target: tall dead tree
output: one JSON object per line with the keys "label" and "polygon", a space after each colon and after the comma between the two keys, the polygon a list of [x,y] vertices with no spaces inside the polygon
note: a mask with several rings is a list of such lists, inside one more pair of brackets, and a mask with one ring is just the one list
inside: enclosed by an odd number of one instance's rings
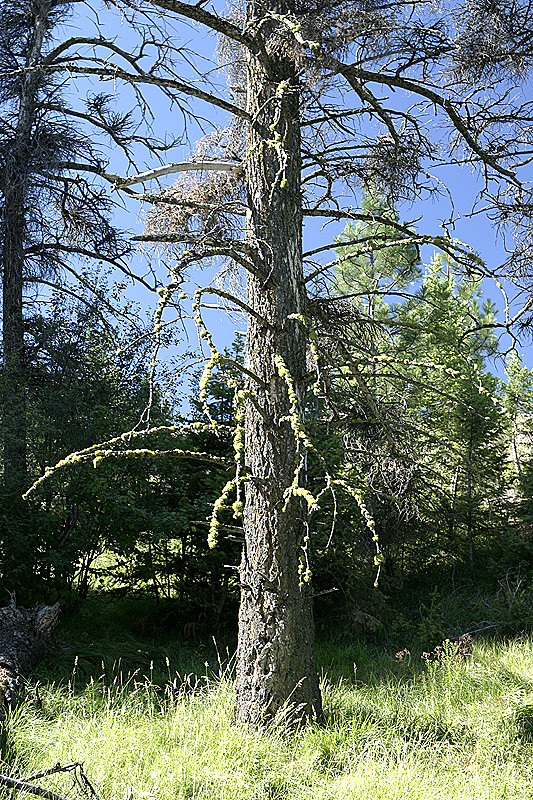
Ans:
{"label": "tall dead tree", "polygon": [[[424,199],[442,191],[443,181],[431,172],[445,164],[475,168],[480,178],[479,190],[490,213],[501,222],[515,222],[524,234],[513,256],[516,265],[527,251],[531,187],[519,170],[530,162],[532,104],[512,105],[509,85],[519,85],[532,66],[533,14],[527,3],[473,0],[441,10],[426,2],[389,3],[384,0],[324,0],[317,4],[299,0],[251,0],[229,13],[173,0],[131,1],[130,8],[162,10],[172,25],[193,20],[219,35],[230,78],[230,101],[243,133],[243,149],[212,147],[211,159],[239,160],[232,174],[244,176],[245,196],[216,189],[215,173],[209,170],[209,147],[202,150],[203,164],[190,163],[189,170],[202,169],[200,178],[180,179],[171,190],[143,197],[160,205],[142,239],[168,243],[176,251],[166,299],[173,296],[189,264],[216,255],[230,259],[247,273],[246,298],[218,292],[248,316],[245,389],[237,394],[238,418],[244,417],[244,443],[240,477],[245,486],[243,521],[245,542],[240,570],[241,601],[237,669],[237,718],[246,724],[264,724],[288,704],[298,720],[320,716],[321,702],[314,656],[311,590],[308,580],[308,523],[319,492],[305,483],[304,452],[311,447],[304,426],[305,396],[312,366],[327,373],[328,354],[336,350],[337,325],[328,326],[328,315],[336,315],[336,301],[328,297],[328,273],[336,258],[327,255],[336,245],[326,237],[306,253],[302,244],[304,220],[341,221],[365,218],[357,209],[357,194],[362,186],[376,186],[393,203]],[[393,242],[434,243],[470,271],[501,271],[501,265],[485,264],[473,251],[453,238],[453,209],[443,234],[396,225]],[[245,214],[246,225],[223,228],[220,221],[224,214]],[[321,319],[321,340],[313,334],[313,312]],[[211,70],[208,90],[217,95]],[[313,303],[308,302],[308,287],[314,288]],[[218,98],[228,96],[220,83]]]}
{"label": "tall dead tree", "polygon": [[[302,254],[302,167],[300,117],[300,97],[298,69],[291,51],[278,53],[268,41],[275,41],[276,22],[267,19],[263,32],[270,64],[258,53],[248,52],[246,67],[248,78],[247,109],[248,117],[246,179],[248,211],[246,237],[260,269],[248,276],[247,301],[255,313],[249,317],[246,344],[248,367],[255,376],[247,378],[247,389],[256,402],[248,402],[245,418],[246,467],[252,478],[246,482],[246,498],[243,521],[246,539],[241,565],[241,596],[237,674],[237,719],[247,723],[271,717],[285,704],[290,703],[306,718],[321,716],[321,702],[315,662],[311,586],[303,578],[300,566],[305,537],[306,501],[293,488],[301,454],[295,434],[303,419],[307,373],[305,320],[307,313]],[[258,3],[248,9],[250,23],[264,16],[269,6]]]}
{"label": "tall dead tree", "polygon": [[[86,263],[99,264],[125,272],[132,280],[139,279],[129,271],[126,257],[133,247],[111,219],[118,198],[109,196],[108,187],[115,177],[108,175],[110,153],[119,154],[129,169],[136,170],[136,159],[147,153],[156,158],[175,143],[170,137],[160,142],[143,124],[149,111],[142,91],[155,80],[148,58],[153,57],[162,86],[158,93],[187,89],[184,82],[176,81],[167,63],[173,47],[163,57],[158,49],[160,40],[156,26],[132,28],[123,51],[116,45],[112,31],[120,26],[121,12],[102,6],[105,24],[92,4],[73,0],[0,0],[0,262],[3,290],[2,351],[2,426],[4,492],[14,505],[35,476],[36,465],[27,463],[26,401],[28,373],[25,349],[25,309],[28,298],[35,298],[40,285],[55,287],[75,295],[78,280],[87,288],[92,284],[84,272]],[[129,87],[129,99],[119,110],[115,90],[117,79]],[[68,89],[73,75],[77,78],[74,92]]]}
{"label": "tall dead tree", "polygon": [[[205,129],[207,116],[219,122],[193,153],[190,161],[124,177],[108,176],[116,185],[156,208],[141,239],[165,244],[170,250],[168,282],[161,288],[155,328],[161,327],[165,308],[174,306],[189,266],[214,257],[225,258],[246,275],[246,296],[213,285],[195,294],[194,312],[202,337],[210,346],[208,369],[224,363],[201,316],[206,291],[248,315],[244,386],[236,384],[237,431],[234,442],[237,474],[216,505],[210,533],[216,537],[218,511],[233,500],[234,515],[240,514],[244,490],[243,524],[245,537],[240,573],[241,601],[237,671],[237,719],[247,725],[266,724],[286,708],[296,721],[320,717],[321,703],[314,654],[309,541],[311,517],[323,491],[334,488],[326,475],[323,486],[306,485],[305,460],[312,446],[305,430],[304,411],[309,381],[320,394],[327,384],[328,356],[347,354],[338,345],[338,302],[327,295],[336,242],[327,235],[306,250],[303,241],[304,223],[367,219],[392,224],[358,211],[361,186],[377,187],[390,204],[427,199],[446,190],[441,174],[443,165],[475,169],[485,212],[501,224],[512,223],[520,233],[507,270],[518,272],[531,252],[529,217],[533,199],[527,177],[532,142],[532,103],[513,100],[533,61],[533,10],[519,0],[467,0],[444,7],[421,1],[389,3],[385,0],[247,0],[231,10],[173,0],[121,0],[126,12],[167,28],[161,40],[172,44],[192,22],[220,37],[219,60],[207,70],[189,53],[176,53],[171,76],[136,59],[129,70],[104,62],[114,81],[140,80],[164,86],[191,116]],[[443,233],[394,224],[393,245],[433,243],[470,271],[502,273],[501,265],[486,263],[454,237],[453,206]],[[133,185],[179,171],[182,176],[173,187],[150,194],[134,191]],[[83,455],[100,459],[125,450],[121,443]],[[371,532],[374,526],[361,500],[354,496]],[[86,67],[69,62],[73,75]],[[358,362],[346,366],[360,377]],[[179,77],[178,68],[194,78]]]}
{"label": "tall dead tree", "polygon": [[[48,4],[35,5],[33,19],[24,19],[31,9],[4,5],[0,19],[2,26],[2,43],[5,61],[18,49],[16,64],[21,60],[27,72],[20,76],[11,90],[12,100],[16,107],[8,139],[4,139],[2,179],[2,226],[3,334],[3,416],[4,484],[8,490],[20,493],[26,486],[26,409],[25,396],[23,290],[28,196],[33,157],[32,138],[38,101],[37,96],[42,76],[33,70],[42,58],[42,51],[53,10]],[[4,82],[4,100],[7,86]]]}
{"label": "tall dead tree", "polygon": [[76,160],[79,152],[84,152],[93,169],[98,168],[99,157],[90,141],[73,126],[71,120],[75,114],[63,101],[57,76],[52,69],[61,57],[51,37],[57,26],[68,18],[72,3],[68,0],[26,0],[22,2],[3,1],[0,5],[0,100],[2,111],[0,130],[0,237],[3,296],[2,440],[5,491],[15,502],[28,485],[26,414],[27,377],[24,335],[24,306],[29,286],[41,279],[52,279],[60,273],[63,255],[68,252],[115,260],[128,248],[120,241],[106,217],[110,202],[83,178],[75,178],[67,164]]}
{"label": "tall dead tree", "polygon": [[[93,291],[98,307],[113,315],[113,302],[102,296],[97,275],[101,269],[119,271],[148,285],[148,280],[130,274],[127,259],[133,247],[111,218],[119,197],[109,194],[109,182],[115,179],[107,174],[111,152],[122,159],[122,167],[137,171],[136,160],[148,151],[151,159],[159,157],[174,141],[159,141],[142,125],[149,109],[143,97],[143,88],[154,83],[149,62],[150,55],[167,82],[172,84],[172,73],[165,70],[166,60],[151,43],[159,40],[156,27],[132,29],[123,51],[114,42],[113,30],[120,27],[121,11],[103,7],[98,14],[91,4],[73,0],[0,0],[0,268],[3,292],[2,313],[2,361],[0,375],[0,433],[2,474],[0,492],[0,572],[2,591],[16,590],[20,596],[39,596],[44,588],[35,578],[34,566],[52,548],[39,515],[42,508],[22,502],[23,491],[51,465],[33,460],[28,445],[33,429],[28,423],[32,391],[43,377],[34,366],[47,349],[30,321],[37,301],[48,299],[55,289],[88,304]],[[115,88],[119,78],[128,86],[128,102],[118,109]],[[139,333],[144,333],[145,323],[132,319]]]}

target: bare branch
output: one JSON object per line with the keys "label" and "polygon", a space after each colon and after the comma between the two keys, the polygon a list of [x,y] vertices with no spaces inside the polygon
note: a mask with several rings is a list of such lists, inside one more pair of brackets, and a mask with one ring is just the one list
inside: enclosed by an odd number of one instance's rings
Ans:
{"label": "bare branch", "polygon": [[[101,80],[121,80],[132,85],[138,84],[145,85],[154,85],[167,89],[171,89],[182,94],[202,100],[248,121],[249,116],[245,110],[217,96],[186,83],[174,79],[142,72],[138,74],[128,72],[117,66],[94,67],[84,66],[78,61],[66,61],[46,67],[39,66],[7,71],[0,74],[0,79],[14,78],[22,75],[61,72],[66,72],[70,74],[98,75]],[[93,62],[98,60],[92,58]]]}
{"label": "bare branch", "polygon": [[235,162],[221,161],[206,161],[204,162],[185,162],[173,163],[150,170],[135,176],[121,178],[114,177],[115,188],[120,189],[134,184],[151,180],[169,174],[187,171],[218,171],[237,172],[242,169],[241,165]]}
{"label": "bare branch", "polygon": [[24,791],[34,795],[46,798],[46,800],[68,800],[70,799],[39,786],[35,786],[28,782],[9,777],[9,776],[0,775],[0,785],[8,786],[19,791]]}
{"label": "bare branch", "polygon": [[335,71],[343,76],[352,88],[359,94],[361,93],[361,81],[374,82],[394,88],[400,88],[429,100],[436,106],[443,110],[464,141],[479,158],[496,172],[509,179],[516,184],[520,184],[514,172],[503,167],[498,159],[483,149],[473,134],[468,124],[461,116],[458,111],[455,103],[430,87],[426,84],[404,78],[397,73],[391,74],[384,71],[374,72],[361,68],[354,64],[348,65],[336,60]]}
{"label": "bare branch", "polygon": [[194,20],[206,26],[212,30],[220,33],[238,42],[252,52],[257,52],[257,46],[252,36],[230,21],[209,12],[202,8],[202,3],[197,3],[192,5],[175,0],[146,0],[150,5],[168,10],[186,18]]}

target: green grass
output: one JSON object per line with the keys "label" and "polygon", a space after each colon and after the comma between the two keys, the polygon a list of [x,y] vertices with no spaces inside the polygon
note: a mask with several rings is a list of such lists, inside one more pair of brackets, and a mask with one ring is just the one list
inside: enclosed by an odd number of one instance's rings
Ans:
{"label": "green grass", "polygon": [[[533,638],[522,637],[506,643],[478,641],[468,661],[449,659],[439,664],[398,662],[390,655],[354,644],[323,643],[319,648],[327,722],[292,735],[281,720],[267,732],[246,732],[232,724],[233,696],[231,664],[218,664],[214,650],[193,642],[157,646],[137,639],[115,620],[101,625],[91,640],[81,634],[76,649],[40,666],[42,709],[29,697],[6,726],[4,754],[12,774],[22,776],[59,762],[83,761],[86,773],[104,800],[125,800],[132,790],[134,800],[312,800],[359,800],[433,800],[529,799],[533,796]],[[65,795],[71,780],[62,775],[44,779],[42,783]]]}

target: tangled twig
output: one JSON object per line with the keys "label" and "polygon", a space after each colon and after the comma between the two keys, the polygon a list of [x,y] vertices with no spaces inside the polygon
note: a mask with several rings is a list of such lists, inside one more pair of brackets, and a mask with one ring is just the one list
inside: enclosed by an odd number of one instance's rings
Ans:
{"label": "tangled twig", "polygon": [[78,762],[62,765],[59,762],[49,769],[43,770],[21,779],[17,779],[12,777],[0,774],[0,785],[5,785],[17,790],[25,791],[31,794],[46,798],[46,800],[69,800],[69,798],[58,794],[38,785],[34,785],[32,781],[38,780],[43,777],[61,772],[71,772],[73,776],[72,789],[76,788],[82,795],[87,800],[92,797],[95,800],[100,800],[99,796],[85,774],[82,763]]}

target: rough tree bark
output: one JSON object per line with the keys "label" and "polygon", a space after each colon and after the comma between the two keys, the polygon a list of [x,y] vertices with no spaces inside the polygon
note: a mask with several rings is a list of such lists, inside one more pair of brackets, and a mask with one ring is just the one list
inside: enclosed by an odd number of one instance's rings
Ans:
{"label": "rough tree bark", "polygon": [[[245,545],[240,568],[241,596],[237,666],[237,719],[246,725],[268,722],[283,707],[298,720],[321,716],[321,700],[316,667],[311,590],[300,569],[305,535],[305,508],[301,497],[287,493],[294,481],[300,455],[294,416],[302,423],[305,398],[306,342],[304,325],[305,303],[302,258],[302,213],[299,99],[298,82],[293,60],[272,52],[268,63],[250,54],[248,61],[248,111],[253,121],[248,125],[246,178],[248,195],[247,239],[255,250],[258,272],[264,277],[248,276],[247,302],[257,315],[248,317],[247,348],[248,367],[261,381],[247,384],[256,401],[248,402],[245,420],[245,463],[251,478],[246,484],[244,518]],[[291,412],[288,380],[297,395],[297,408]],[[249,10],[254,17],[261,17],[267,9],[255,7]],[[268,26],[275,27],[271,21],[262,30],[268,42]]]}
{"label": "rough tree bark", "polygon": [[26,394],[24,374],[23,268],[24,264],[25,196],[25,161],[24,154],[27,131],[18,130],[18,141],[14,142],[7,160],[7,167],[2,184],[4,203],[2,226],[3,233],[2,252],[3,284],[3,428],[4,484],[8,493],[21,494],[26,485]]}
{"label": "rough tree bark", "polygon": [[[26,400],[24,337],[23,297],[26,221],[28,189],[34,155],[32,151],[32,134],[37,104],[37,98],[41,77],[37,71],[28,71],[20,81],[17,124],[5,160],[5,168],[0,179],[0,190],[3,197],[2,233],[3,325],[3,425],[4,485],[10,494],[21,495],[27,485]],[[50,13],[57,0],[46,2],[36,2],[31,10],[34,16],[31,41],[27,45],[26,68],[32,70],[40,61]]]}
{"label": "rough tree bark", "polygon": [[5,719],[6,715],[15,708],[18,700],[19,690],[35,665],[46,653],[56,648],[52,634],[59,617],[59,603],[52,605],[40,605],[30,609],[17,607],[13,600],[10,605],[0,609],[0,721]]}

